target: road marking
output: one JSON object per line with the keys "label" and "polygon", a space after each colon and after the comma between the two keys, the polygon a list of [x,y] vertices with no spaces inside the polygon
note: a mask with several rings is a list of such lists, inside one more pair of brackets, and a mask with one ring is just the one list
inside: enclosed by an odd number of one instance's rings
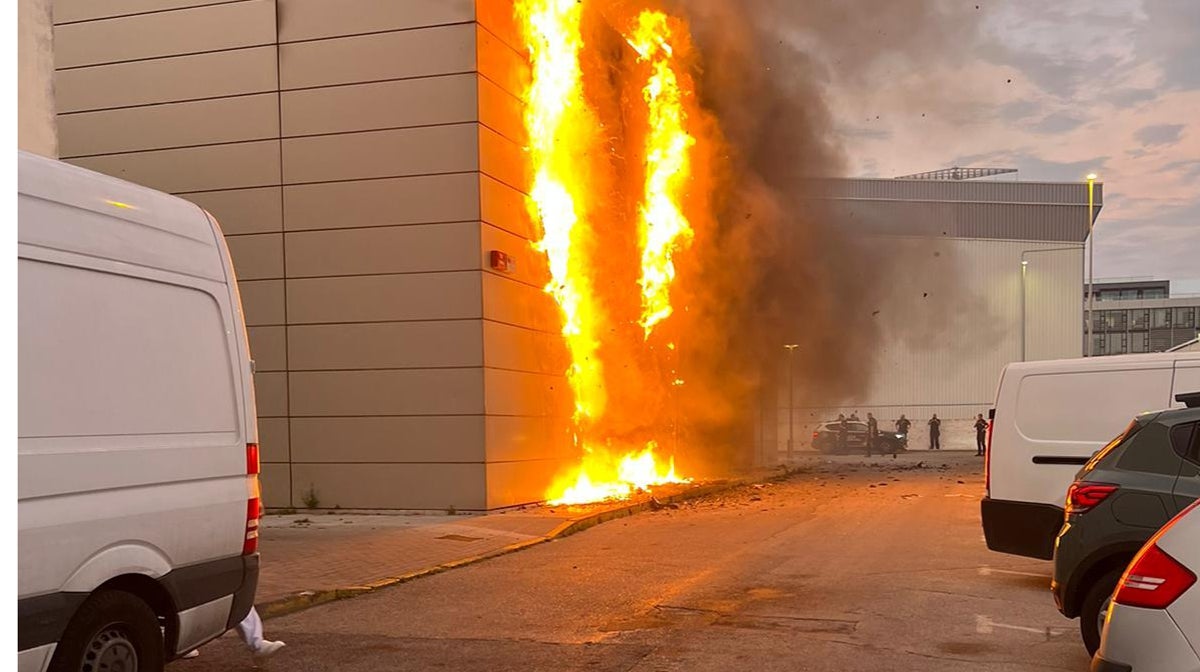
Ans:
{"label": "road marking", "polygon": [[988,576],[994,573],[1006,574],[1033,577],[1044,579],[1049,578],[1046,574],[1042,573],[1027,572],[1023,571],[994,568],[985,565],[978,569],[979,574],[983,576]]}
{"label": "road marking", "polygon": [[994,634],[996,628],[1040,635],[1048,639],[1064,634],[1065,629],[1048,627],[1040,628],[1006,624],[994,621],[985,615],[976,614],[976,632],[979,634]]}

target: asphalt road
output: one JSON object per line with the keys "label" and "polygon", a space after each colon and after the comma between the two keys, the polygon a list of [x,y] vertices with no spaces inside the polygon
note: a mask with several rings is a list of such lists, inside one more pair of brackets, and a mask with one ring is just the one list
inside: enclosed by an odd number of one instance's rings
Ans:
{"label": "asphalt road", "polygon": [[[874,463],[851,457],[785,481],[600,525],[583,533],[489,561],[267,622],[267,637],[285,640],[289,647],[269,665],[274,670],[487,670],[569,670],[645,672],[724,670],[959,671],[1087,670],[1088,663],[1075,623],[1056,613],[1048,590],[1049,564],[987,552],[978,521],[978,499],[983,488],[979,461],[972,454],[908,455]],[[249,656],[233,636],[204,647],[200,658],[171,664],[171,672],[251,669]]]}

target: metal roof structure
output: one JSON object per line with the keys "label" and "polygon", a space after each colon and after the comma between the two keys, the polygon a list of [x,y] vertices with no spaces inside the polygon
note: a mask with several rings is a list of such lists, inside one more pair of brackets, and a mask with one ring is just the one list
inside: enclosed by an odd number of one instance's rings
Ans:
{"label": "metal roof structure", "polygon": [[[803,200],[833,201],[839,213],[849,218],[847,224],[871,234],[929,236],[960,238],[1084,243],[1089,233],[1087,183],[988,181],[881,178],[813,179],[801,186]],[[1103,183],[1096,182],[1094,194],[1093,222],[1098,217],[1103,207]]]}
{"label": "metal roof structure", "polygon": [[974,167],[951,167],[951,168],[929,171],[896,177],[895,179],[928,180],[969,180],[1008,174],[1016,174],[1019,170],[1010,168]]}

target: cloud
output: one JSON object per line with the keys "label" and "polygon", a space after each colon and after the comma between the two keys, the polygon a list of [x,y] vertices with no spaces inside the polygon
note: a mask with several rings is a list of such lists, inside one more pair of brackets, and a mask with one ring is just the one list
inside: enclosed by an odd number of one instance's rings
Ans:
{"label": "cloud", "polygon": [[1086,121],[1082,118],[1071,114],[1057,112],[1049,115],[1043,118],[1039,121],[1029,126],[1030,130],[1036,133],[1047,134],[1057,134],[1071,131],[1082,125]]}
{"label": "cloud", "polygon": [[1193,0],[1144,0],[1144,10],[1147,21],[1144,29],[1139,32],[1137,43],[1139,57],[1161,64],[1164,84],[1167,88],[1200,89],[1200,41],[1197,34],[1200,30],[1200,3]]}
{"label": "cloud", "polygon": [[1137,130],[1134,135],[1135,139],[1144,146],[1163,145],[1172,144],[1180,139],[1184,126],[1183,124],[1156,124],[1143,127]]}

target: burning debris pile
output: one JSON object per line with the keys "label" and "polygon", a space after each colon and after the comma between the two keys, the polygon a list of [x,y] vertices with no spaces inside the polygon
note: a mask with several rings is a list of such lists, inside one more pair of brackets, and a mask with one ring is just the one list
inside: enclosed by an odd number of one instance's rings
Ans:
{"label": "burning debris pile", "polygon": [[[776,404],[768,398],[783,342],[801,343],[796,372],[826,399],[862,389],[870,363],[858,350],[869,349],[876,331],[868,312],[845,313],[843,306],[867,303],[879,282],[846,262],[862,262],[871,252],[855,245],[836,215],[801,197],[803,178],[838,175],[842,167],[828,113],[802,59],[763,47],[788,29],[770,25],[772,2],[715,0],[516,0],[514,15],[529,54],[530,76],[523,114],[531,179],[527,207],[541,237],[534,245],[547,259],[549,277],[545,289],[560,309],[573,405],[572,434],[581,459],[545,492],[549,502],[572,504],[627,497],[637,490],[719,473],[749,454],[758,409]],[[770,73],[783,62],[795,66],[787,77]],[[873,268],[886,272],[886,260],[875,259]]]}

